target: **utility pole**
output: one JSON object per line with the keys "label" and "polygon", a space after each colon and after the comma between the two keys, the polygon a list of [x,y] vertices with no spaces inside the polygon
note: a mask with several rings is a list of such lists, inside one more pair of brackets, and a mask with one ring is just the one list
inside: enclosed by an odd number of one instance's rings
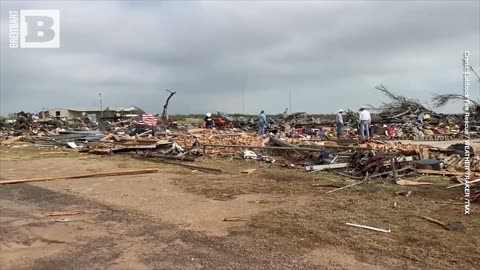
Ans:
{"label": "utility pole", "polygon": [[290,88],[289,93],[289,105],[290,113],[293,113],[292,102],[292,92]]}
{"label": "utility pole", "polygon": [[244,82],[244,83],[242,91],[242,114],[245,114],[245,96],[246,88],[248,84],[248,73]]}
{"label": "utility pole", "polygon": [[242,114],[245,114],[245,87],[243,87],[242,94]]}
{"label": "utility pole", "polygon": [[102,95],[100,92],[99,95],[100,109],[101,116],[103,119],[103,110],[102,99]]}

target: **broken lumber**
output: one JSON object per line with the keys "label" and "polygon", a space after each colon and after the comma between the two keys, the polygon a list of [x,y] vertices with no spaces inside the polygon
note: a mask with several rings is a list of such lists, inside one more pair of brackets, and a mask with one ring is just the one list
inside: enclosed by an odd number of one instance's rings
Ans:
{"label": "broken lumber", "polygon": [[13,143],[25,137],[23,136],[15,136],[17,137],[13,137],[6,140],[0,141],[0,144],[3,145],[8,145]]}
{"label": "broken lumber", "polygon": [[[338,175],[348,177],[356,180],[360,180],[364,178],[360,176],[356,176],[341,172],[337,171],[331,171],[334,173]],[[386,175],[392,174],[391,170],[386,172],[384,172],[370,175],[369,178],[375,178]],[[407,166],[396,170],[397,173],[400,172],[412,169],[414,169],[414,168]]]}
{"label": "broken lumber", "polygon": [[429,182],[411,181],[413,180],[400,179],[402,180],[398,180],[394,182],[397,184],[403,186],[410,186],[427,185],[433,185],[433,183]]}
{"label": "broken lumber", "polygon": [[349,165],[349,163],[334,163],[330,164],[320,165],[307,166],[305,167],[306,171],[319,171],[331,169],[347,168]]}
{"label": "broken lumber", "polygon": [[61,154],[59,155],[63,154],[66,155],[64,154],[69,154],[69,152],[42,152],[38,154],[43,155],[52,155]]}
{"label": "broken lumber", "polygon": [[[466,185],[464,184],[466,183],[462,183],[453,185],[447,187],[447,189],[458,187]],[[477,179],[475,180],[467,182],[469,183],[470,186],[470,184],[480,182],[480,179]]]}
{"label": "broken lumber", "polygon": [[246,134],[244,133],[235,133],[231,134],[214,134],[209,137],[209,138],[218,137],[223,137],[238,136],[243,136]]}
{"label": "broken lumber", "polygon": [[[370,178],[374,178],[379,177],[384,175],[388,175],[392,173],[392,171],[387,171],[389,172],[384,172],[371,175]],[[400,172],[407,170],[413,169],[412,167],[406,166],[406,167],[399,169],[396,170],[397,173]]]}
{"label": "broken lumber", "polygon": [[233,217],[231,218],[224,218],[223,221],[228,222],[233,222],[242,221],[246,221],[246,219],[237,217]]}
{"label": "broken lumber", "polygon": [[282,147],[287,147],[294,151],[298,154],[301,154],[295,149],[300,148],[297,145],[291,144],[287,142],[282,140],[275,137],[270,137],[270,141],[277,145],[281,146]]}
{"label": "broken lumber", "polygon": [[83,214],[87,212],[83,210],[73,210],[71,211],[57,211],[49,213],[45,216],[63,216],[74,215]]}
{"label": "broken lumber", "polygon": [[454,172],[442,171],[428,170],[424,169],[420,169],[416,172],[423,174],[437,175],[448,176],[462,176],[465,174],[462,172]]}
{"label": "broken lumber", "polygon": [[346,225],[352,226],[356,227],[361,228],[372,230],[380,232],[388,233],[392,231],[390,229],[388,230],[377,228],[369,226],[357,224],[351,223],[346,223]]}
{"label": "broken lumber", "polygon": [[158,169],[143,169],[141,170],[133,170],[117,171],[98,173],[82,174],[70,175],[58,176],[46,177],[34,178],[20,179],[12,180],[0,181],[0,185],[10,184],[23,183],[32,182],[49,181],[53,180],[72,179],[84,178],[97,177],[114,176],[131,175],[151,173],[154,173],[158,171]]}
{"label": "broken lumber", "polygon": [[145,155],[145,157],[149,157],[165,159],[173,160],[188,161],[192,162],[195,161],[195,158],[186,156],[179,156],[165,155],[157,153],[149,153]]}
{"label": "broken lumber", "polygon": [[112,155],[113,153],[112,149],[91,149],[93,150],[89,150],[88,152],[93,154],[106,155]]}
{"label": "broken lumber", "polygon": [[79,147],[74,143],[76,142],[68,142],[67,144],[70,148],[75,149]]}
{"label": "broken lumber", "polygon": [[253,149],[258,149],[279,150],[284,150],[303,151],[316,152],[320,152],[324,151],[325,148],[342,148],[356,150],[371,150],[372,148],[368,147],[364,147],[342,146],[323,146],[320,148],[310,148],[298,147],[266,146],[261,146],[239,145],[230,145],[210,144],[202,144],[203,148],[206,149],[206,147],[228,148],[232,148]]}
{"label": "broken lumber", "polygon": [[298,148],[274,146],[259,146],[239,145],[227,145],[207,144],[202,144],[203,147],[208,147],[229,148],[233,148],[254,149],[258,149],[279,150],[289,150],[304,151],[319,152],[323,151],[323,149],[317,148]]}

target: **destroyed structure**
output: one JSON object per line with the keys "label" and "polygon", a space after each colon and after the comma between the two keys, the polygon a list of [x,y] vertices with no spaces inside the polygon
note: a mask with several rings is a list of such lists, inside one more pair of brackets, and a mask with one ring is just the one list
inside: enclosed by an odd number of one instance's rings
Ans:
{"label": "destroyed structure", "polygon": [[[454,144],[447,148],[437,148],[424,144],[411,144],[392,141],[398,139],[427,141],[432,140],[440,140],[444,141],[463,138],[463,118],[459,115],[440,114],[426,108],[417,101],[392,94],[383,86],[376,87],[392,100],[378,108],[373,108],[371,133],[374,137],[366,143],[358,138],[358,114],[352,110],[347,110],[345,118],[347,124],[342,139],[336,139],[334,123],[332,116],[310,115],[306,113],[281,114],[268,117],[268,136],[260,136],[256,134],[257,127],[256,118],[235,118],[219,112],[214,117],[216,129],[201,128],[201,124],[178,124],[174,118],[158,117],[160,123],[154,127],[142,125],[137,115],[116,115],[99,119],[104,123],[103,132],[98,131],[99,124],[86,117],[70,119],[63,119],[59,117],[48,117],[40,118],[24,112],[19,113],[14,123],[2,124],[0,144],[10,146],[21,143],[30,143],[38,147],[51,148],[66,148],[85,153],[108,155],[127,154],[135,157],[152,161],[165,162],[169,160],[188,162],[211,157],[247,160],[255,160],[286,168],[301,169],[309,172],[330,171],[343,177],[358,180],[357,185],[369,181],[391,180],[400,185],[420,185],[429,183],[414,181],[415,177],[424,174],[451,176],[457,183],[450,188],[463,187],[463,177],[465,166],[464,152],[465,148],[463,144]],[[480,172],[480,158],[471,147],[469,164],[472,178]],[[475,179],[472,183],[471,199],[480,200],[479,182]],[[471,135],[476,137],[477,117],[472,111]],[[395,129],[394,135],[386,133],[388,127]],[[144,112],[140,109],[136,108],[135,112]]]}

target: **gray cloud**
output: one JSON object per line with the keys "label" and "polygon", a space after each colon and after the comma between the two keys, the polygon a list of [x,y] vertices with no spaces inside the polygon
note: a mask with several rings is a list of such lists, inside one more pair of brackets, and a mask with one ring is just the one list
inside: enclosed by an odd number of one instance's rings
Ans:
{"label": "gray cloud", "polygon": [[[288,92],[293,91],[293,110],[316,113],[332,112],[339,108],[356,108],[362,104],[378,104],[382,98],[373,87],[380,83],[388,84],[393,91],[426,101],[432,93],[461,91],[461,59],[463,51],[467,49],[472,53],[471,63],[475,68],[480,66],[480,1],[426,1],[422,2],[402,1],[333,2],[323,1],[244,1],[188,1],[183,2],[149,1],[105,1],[63,2],[57,1],[15,2],[1,1],[1,64],[0,115],[21,110],[38,111],[43,107],[81,107],[98,106],[98,93],[102,92],[105,104],[111,107],[140,106],[151,112],[160,112],[167,93],[162,89],[169,88],[178,92],[171,104],[171,113],[199,113],[218,110],[232,112],[242,112],[242,89],[246,87],[246,111],[253,114],[264,108],[269,113],[281,112],[289,103]],[[61,14],[61,49],[8,49],[8,13],[9,9],[59,9]],[[478,99],[479,82],[472,81],[472,94]],[[449,110],[461,110],[460,105]]]}

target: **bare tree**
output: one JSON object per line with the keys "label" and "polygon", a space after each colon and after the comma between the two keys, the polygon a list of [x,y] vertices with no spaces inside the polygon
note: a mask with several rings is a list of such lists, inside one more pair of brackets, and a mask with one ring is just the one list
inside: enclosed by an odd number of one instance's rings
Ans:
{"label": "bare tree", "polygon": [[168,97],[164,106],[163,105],[162,120],[167,120],[168,118],[168,105],[170,100],[173,96],[174,94],[175,96],[176,92],[173,92],[168,89],[164,89],[171,94],[168,96],[170,97]]}

